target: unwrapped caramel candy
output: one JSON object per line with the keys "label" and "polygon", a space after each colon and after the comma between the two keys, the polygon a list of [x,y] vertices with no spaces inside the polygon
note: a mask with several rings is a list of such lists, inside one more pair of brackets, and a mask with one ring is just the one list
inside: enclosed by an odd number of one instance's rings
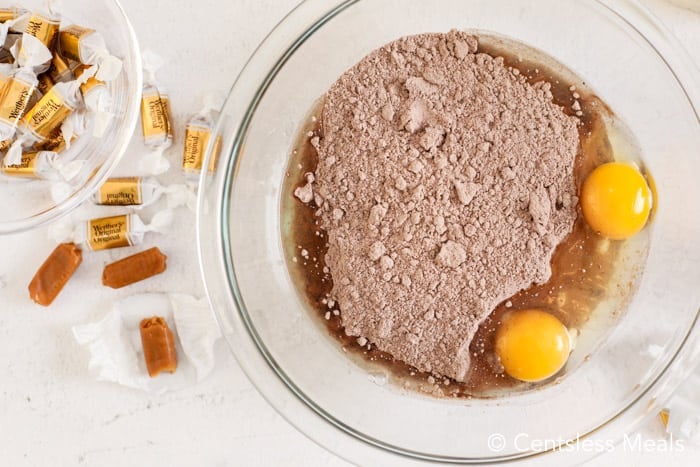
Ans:
{"label": "unwrapped caramel candy", "polygon": [[30,298],[37,303],[44,306],[49,306],[55,299],[80,265],[82,260],[82,252],[74,243],[64,243],[55,248],[55,249],[42,265],[36,273],[29,286]]}
{"label": "unwrapped caramel candy", "polygon": [[150,377],[155,377],[163,371],[174,373],[177,367],[177,355],[174,336],[163,317],[154,316],[154,317],[143,319],[140,324],[140,331],[145,362]]}
{"label": "unwrapped caramel candy", "polygon": [[116,289],[121,288],[159,274],[165,271],[167,266],[166,264],[167,256],[162,253],[157,247],[155,247],[137,254],[130,256],[108,265],[105,267],[102,278],[103,285]]}

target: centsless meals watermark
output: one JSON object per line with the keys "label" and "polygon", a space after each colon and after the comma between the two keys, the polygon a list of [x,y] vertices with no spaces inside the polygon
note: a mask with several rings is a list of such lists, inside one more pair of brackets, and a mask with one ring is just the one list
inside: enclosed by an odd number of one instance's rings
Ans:
{"label": "centsless meals watermark", "polygon": [[639,434],[631,435],[626,435],[618,445],[612,440],[582,438],[578,435],[574,440],[558,439],[538,439],[525,433],[520,433],[509,439],[501,433],[494,433],[488,437],[487,444],[490,451],[497,453],[512,449],[521,452],[532,451],[539,452],[546,451],[579,452],[609,452],[617,449],[621,449],[627,452],[681,452],[685,450],[685,441],[674,437],[672,433],[667,439],[646,439]]}

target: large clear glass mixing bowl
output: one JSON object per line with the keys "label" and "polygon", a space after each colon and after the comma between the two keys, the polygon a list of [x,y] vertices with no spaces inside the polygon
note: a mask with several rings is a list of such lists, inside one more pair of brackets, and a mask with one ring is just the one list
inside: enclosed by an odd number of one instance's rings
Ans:
{"label": "large clear glass mixing bowl", "polygon": [[[234,84],[217,129],[224,142],[217,174],[202,177],[198,224],[202,269],[211,304],[234,354],[258,390],[288,421],[327,449],[362,465],[406,465],[413,462],[458,463],[495,462],[534,458],[553,465],[578,461],[603,451],[657,412],[679,382],[689,373],[700,355],[698,308],[700,304],[700,183],[700,126],[698,118],[698,94],[690,62],[660,24],[635,1],[489,0],[371,0],[349,1],[307,0],[288,15],[260,46]],[[312,105],[343,72],[371,50],[401,36],[429,31],[447,31],[453,28],[486,30],[512,37],[548,53],[583,77],[627,124],[638,140],[646,163],[655,180],[659,200],[646,267],[626,313],[605,340],[589,358],[559,383],[528,394],[492,400],[441,400],[403,392],[391,384],[378,384],[362,366],[348,358],[313,320],[290,279],[283,255],[280,231],[281,186],[296,132]],[[559,445],[579,439],[573,448]]]}
{"label": "large clear glass mixing bowl", "polygon": [[[56,184],[44,181],[11,180],[6,177],[0,178],[0,234],[9,234],[29,230],[51,222],[72,211],[96,191],[120,161],[130,141],[138,119],[142,86],[142,70],[140,50],[134,31],[118,0],[64,0],[55,3],[58,12],[74,23],[94,29],[104,36],[110,52],[123,60],[123,73],[114,81],[107,84],[112,101],[112,111],[114,115],[103,135],[98,138],[92,136],[91,126],[61,157],[87,161],[80,172],[67,184],[61,184],[58,190]],[[45,11],[48,2],[44,0],[23,0],[18,2],[20,7],[32,11]]]}

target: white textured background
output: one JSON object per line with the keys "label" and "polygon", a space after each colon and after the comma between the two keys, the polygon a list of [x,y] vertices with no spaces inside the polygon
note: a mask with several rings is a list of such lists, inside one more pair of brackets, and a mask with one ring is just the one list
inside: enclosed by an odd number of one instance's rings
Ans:
{"label": "white textured background", "polygon": [[[262,400],[223,345],[219,350],[216,371],[197,387],[158,397],[110,384],[93,381],[87,370],[87,356],[74,342],[69,327],[101,318],[115,298],[143,291],[178,291],[201,295],[192,215],[181,209],[173,233],[165,237],[147,236],[146,247],[157,244],[169,257],[169,271],[157,278],[118,292],[100,286],[102,266],[126,252],[85,253],[84,263],[66,290],[49,310],[30,303],[26,287],[37,267],[55,246],[47,240],[45,230],[0,239],[4,246],[0,251],[0,459],[0,465],[181,466],[343,466],[348,465],[296,432]],[[159,77],[170,90],[177,129],[177,144],[170,152],[171,161],[177,166],[181,151],[183,126],[189,115],[198,109],[202,93],[212,90],[226,91],[254,47],[298,0],[122,0],[144,48],[150,48],[168,59]],[[687,447],[681,452],[614,452],[592,461],[591,466],[617,465],[699,465],[700,449]],[[673,7],[660,0],[647,1],[700,62],[700,15]],[[665,436],[657,420],[640,430],[645,439],[658,440]],[[142,149],[134,143],[119,174],[128,175]],[[78,216],[107,215],[119,211],[85,206]],[[180,181],[178,169],[162,180]]]}

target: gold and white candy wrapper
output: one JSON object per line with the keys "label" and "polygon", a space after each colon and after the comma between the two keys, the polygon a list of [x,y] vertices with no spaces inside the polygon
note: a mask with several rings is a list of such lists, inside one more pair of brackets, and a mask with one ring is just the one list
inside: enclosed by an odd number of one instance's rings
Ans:
{"label": "gold and white candy wrapper", "polygon": [[144,84],[142,106],[147,101],[159,106],[166,128],[160,126],[154,127],[160,129],[154,134],[147,134],[147,125],[143,122],[144,112],[142,108],[142,125],[144,133],[144,144],[151,149],[139,159],[139,172],[150,175],[160,175],[170,169],[170,163],[164,153],[173,145],[172,132],[170,127],[173,123],[168,112],[169,108],[163,105],[163,97],[167,94],[158,82],[156,76],[157,71],[163,66],[164,62],[162,58],[151,51],[147,50],[142,53],[144,77]]}
{"label": "gold and white candy wrapper", "polygon": [[[32,170],[33,176],[27,178],[31,179],[61,182],[69,182],[75,178],[87,164],[87,161],[81,160],[69,160],[61,157],[61,155],[52,151],[39,151],[34,154],[34,159],[32,163]],[[3,166],[0,170],[0,177],[4,180],[21,180],[22,176],[11,175],[10,168],[6,168],[3,161]]]}
{"label": "gold and white candy wrapper", "polygon": [[[164,185],[159,182],[153,177],[128,177],[126,178],[107,179],[104,186],[93,195],[92,200],[95,204],[102,205],[112,205],[131,206],[135,209],[141,209],[155,203],[160,199],[165,197],[167,209],[174,209],[184,205],[191,211],[196,211],[197,199],[197,195],[193,186],[185,184]],[[138,185],[136,187],[130,187],[139,191],[140,204],[121,204],[111,203],[107,200],[103,200],[103,188],[114,181],[120,184]]]}
{"label": "gold and white candy wrapper", "polygon": [[[173,223],[174,213],[172,209],[166,209],[155,214],[149,223],[145,223],[139,215],[133,213],[110,216],[105,218],[74,222],[69,219],[60,220],[50,225],[48,231],[49,238],[58,243],[74,243],[89,250],[98,250],[132,246],[136,246],[142,244],[146,233],[150,232],[163,234],[167,233]],[[120,230],[121,241],[117,241],[117,246],[100,247],[102,240],[98,237],[90,237],[89,232],[90,226],[104,219],[115,219],[122,217],[125,227]]]}
{"label": "gold and white candy wrapper", "polygon": [[[4,67],[3,70],[7,74],[5,78],[5,86],[8,86],[11,80],[15,80],[23,85],[25,94],[27,89],[31,89],[30,96],[38,84],[37,71],[46,62],[51,60],[52,54],[39,40],[32,36],[24,34],[21,42],[26,44],[23,47],[24,53],[20,55],[19,50],[19,42],[13,45],[11,52],[18,66],[17,68],[10,68]],[[0,141],[11,140],[15,135],[20,121],[21,113],[27,110],[26,105],[19,116],[12,117],[10,120],[0,119]],[[17,96],[6,95],[3,91],[0,95],[3,99],[11,99],[11,102],[2,102],[6,106],[14,106],[15,102],[13,101]],[[15,161],[14,164],[19,163],[19,159],[10,159]]]}
{"label": "gold and white candy wrapper", "polygon": [[123,67],[122,60],[111,54],[103,37],[98,31],[91,30],[75,25],[71,25],[64,21],[61,28],[61,35],[73,27],[76,27],[87,32],[76,43],[77,48],[75,56],[66,50],[61,51],[67,57],[85,65],[93,65],[97,66],[97,71],[94,77],[100,81],[107,82],[115,80],[121,72]]}
{"label": "gold and white candy wrapper", "polygon": [[[68,113],[62,121],[56,123],[56,128],[62,128],[63,123],[73,114],[80,111],[84,105],[79,86],[89,79],[94,73],[94,69],[90,72],[86,72],[74,81],[57,83],[50,91],[61,103]],[[22,149],[42,141],[42,137],[35,134],[29,129],[20,123],[20,137],[15,140],[6,155],[7,165],[11,165],[18,164],[21,159]],[[40,106],[43,100],[42,98],[35,106]],[[71,139],[66,139],[68,145]]]}

